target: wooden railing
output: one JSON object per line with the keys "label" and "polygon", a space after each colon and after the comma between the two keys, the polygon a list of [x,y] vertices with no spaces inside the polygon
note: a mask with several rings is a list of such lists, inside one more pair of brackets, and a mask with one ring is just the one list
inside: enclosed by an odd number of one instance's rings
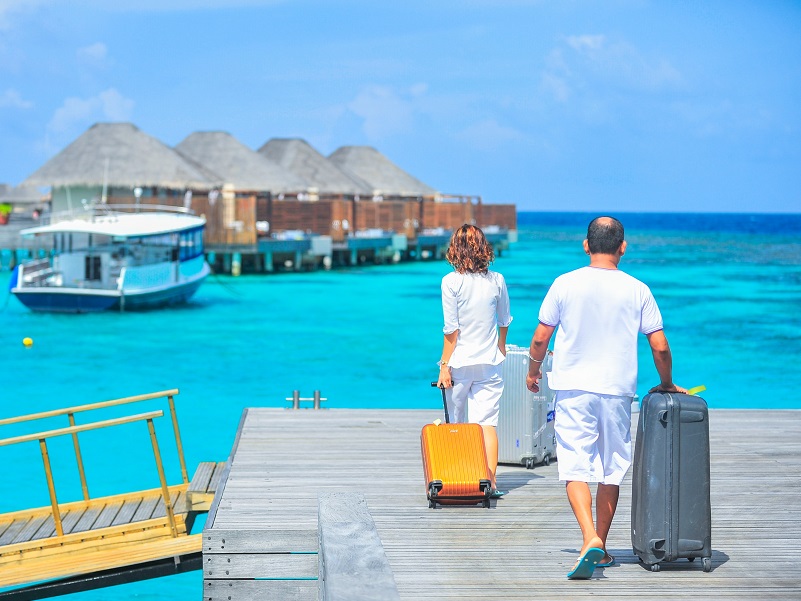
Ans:
{"label": "wooden railing", "polygon": [[160,410],[78,425],[75,420],[75,414],[88,411],[167,397],[183,482],[187,486],[189,482],[174,402],[174,396],[179,392],[176,388],[164,391],[134,396],[9,418],[0,419],[0,426],[17,424],[66,415],[69,423],[68,427],[54,429],[0,439],[0,447],[35,441],[39,442],[57,535],[64,536],[50,458],[47,447],[47,439],[63,436],[71,436],[84,500],[89,501],[90,497],[78,435],[78,433],[142,421],[147,422],[148,429],[165,506],[173,536],[178,536],[174,511],[153,421],[156,417],[162,417],[165,413]]}

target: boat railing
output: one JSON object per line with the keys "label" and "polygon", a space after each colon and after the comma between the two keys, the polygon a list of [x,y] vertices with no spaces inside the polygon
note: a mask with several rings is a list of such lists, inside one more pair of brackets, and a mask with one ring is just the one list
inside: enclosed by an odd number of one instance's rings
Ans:
{"label": "boat railing", "polygon": [[79,208],[53,212],[42,216],[42,226],[69,220],[78,220],[92,222],[96,219],[108,217],[118,213],[174,213],[190,215],[196,214],[192,209],[179,206],[155,204],[89,204],[83,205]]}
{"label": "boat railing", "polygon": [[165,414],[161,410],[152,412],[80,425],[76,424],[75,415],[79,413],[167,397],[183,483],[188,485],[189,481],[175,406],[174,397],[179,393],[178,388],[163,391],[30,414],[8,418],[0,419],[0,427],[63,416],[67,416],[69,427],[21,435],[0,440],[0,447],[39,440],[54,517],[58,525],[60,517],[54,482],[46,442],[50,438],[67,435],[71,436],[84,501],[90,501],[90,496],[78,434],[85,431],[139,421],[147,421],[151,441],[162,490],[163,499],[174,535],[176,534],[174,513],[164,473],[164,468],[152,420]]}
{"label": "boat railing", "polygon": [[20,265],[19,278],[20,285],[24,287],[31,286],[42,286],[46,285],[49,279],[53,277],[56,273],[52,268],[49,258],[41,258],[25,262]]}
{"label": "boat railing", "polygon": [[53,473],[46,441],[52,438],[67,435],[77,437],[78,433],[146,420],[154,453],[162,492],[162,496],[173,537],[179,536],[169,489],[166,479],[156,436],[153,420],[164,415],[163,411],[159,410],[145,413],[73,426],[14,437],[0,440],[0,446],[6,446],[28,442],[38,441],[42,457],[51,505],[54,523],[57,537],[64,536],[60,507],[55,488]]}

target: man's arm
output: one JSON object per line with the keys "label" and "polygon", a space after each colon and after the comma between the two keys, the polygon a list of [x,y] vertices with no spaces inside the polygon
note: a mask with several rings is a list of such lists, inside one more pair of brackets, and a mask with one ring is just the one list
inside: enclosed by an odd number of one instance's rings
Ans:
{"label": "man's arm", "polygon": [[660,384],[650,389],[649,392],[678,392],[687,393],[686,389],[677,386],[673,383],[672,376],[672,356],[668,342],[663,330],[659,330],[647,335],[648,341],[651,348],[655,366],[660,377]]}
{"label": "man's arm", "polygon": [[541,366],[547,352],[547,349],[555,328],[554,326],[549,326],[540,322],[535,331],[530,345],[529,354],[529,368],[526,380],[527,388],[533,392],[539,392],[539,382],[542,376],[541,371]]}

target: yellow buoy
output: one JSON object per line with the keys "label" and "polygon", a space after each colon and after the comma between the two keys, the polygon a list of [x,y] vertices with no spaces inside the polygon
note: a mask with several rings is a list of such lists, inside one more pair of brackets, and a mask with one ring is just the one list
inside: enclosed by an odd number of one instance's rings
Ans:
{"label": "yellow buoy", "polygon": [[32,338],[28,337],[25,337],[22,342],[25,347],[30,347],[33,345],[33,341]]}

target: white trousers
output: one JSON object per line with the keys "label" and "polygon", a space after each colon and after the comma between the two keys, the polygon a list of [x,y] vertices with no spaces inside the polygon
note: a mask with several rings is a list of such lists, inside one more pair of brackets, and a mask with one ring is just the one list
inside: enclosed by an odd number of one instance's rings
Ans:
{"label": "white trousers", "polygon": [[632,457],[631,432],[631,407],[632,397],[600,394],[577,390],[556,391],[555,422],[559,478],[563,481],[596,482],[613,485],[620,485],[631,465]]}
{"label": "white trousers", "polygon": [[502,364],[496,365],[483,364],[462,367],[452,368],[451,373],[453,385],[446,397],[451,421],[455,423],[477,423],[482,425],[497,426],[499,411],[499,402],[503,389]]}

